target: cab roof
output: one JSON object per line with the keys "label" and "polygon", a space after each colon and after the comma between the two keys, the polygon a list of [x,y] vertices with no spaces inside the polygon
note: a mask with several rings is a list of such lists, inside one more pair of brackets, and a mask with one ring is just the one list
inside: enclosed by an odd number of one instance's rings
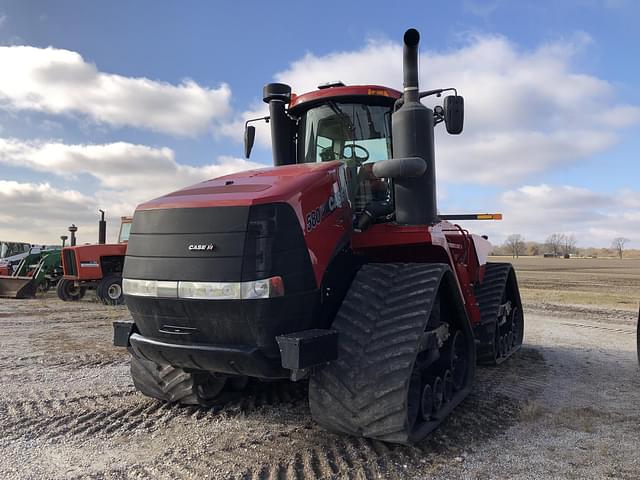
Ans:
{"label": "cab roof", "polygon": [[289,108],[294,109],[302,105],[319,101],[329,98],[367,96],[373,96],[382,99],[388,98],[391,104],[401,97],[401,92],[391,88],[377,85],[354,85],[352,86],[335,86],[327,88],[323,88],[300,95],[292,94],[291,100]]}

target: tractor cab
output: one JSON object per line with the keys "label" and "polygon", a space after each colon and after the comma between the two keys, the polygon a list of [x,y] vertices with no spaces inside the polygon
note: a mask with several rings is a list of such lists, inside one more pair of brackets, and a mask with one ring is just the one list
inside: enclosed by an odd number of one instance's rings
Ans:
{"label": "tractor cab", "polygon": [[[280,164],[304,164],[337,161],[342,161],[345,165],[347,188],[354,214],[359,217],[365,209],[375,210],[379,221],[385,221],[393,211],[393,180],[389,178],[378,178],[373,175],[373,165],[377,162],[392,159],[391,117],[395,102],[402,96],[398,91],[377,85],[347,86],[338,82],[319,86],[318,90],[301,95],[290,94],[289,107],[283,118],[279,109],[272,113],[271,122],[280,123],[280,128],[272,128],[272,140],[276,149],[283,152],[286,158],[282,158]],[[265,87],[265,102],[277,95],[289,95],[281,84],[270,84]],[[244,151],[249,154],[255,133],[249,125],[244,139],[249,142]]]}
{"label": "tractor cab", "polygon": [[[347,175],[349,196],[353,206],[354,213],[358,214],[370,206],[376,205],[378,209],[387,210],[390,214],[393,209],[393,195],[391,179],[378,179],[373,175],[372,168],[376,162],[392,158],[391,116],[395,100],[400,94],[383,88],[370,86],[360,87],[329,86],[317,91],[295,98],[289,111],[293,115],[299,114],[296,129],[296,163],[310,163],[340,160],[345,163]],[[318,93],[332,96],[320,95],[318,99]]]}
{"label": "tractor cab", "polygon": [[133,217],[128,216],[121,217],[121,222],[120,229],[118,237],[118,243],[127,243],[129,238]]}

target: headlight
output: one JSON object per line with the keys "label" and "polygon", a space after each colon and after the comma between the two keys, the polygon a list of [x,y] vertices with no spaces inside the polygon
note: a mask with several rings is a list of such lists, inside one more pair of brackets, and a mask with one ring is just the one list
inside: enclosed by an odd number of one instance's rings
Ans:
{"label": "headlight", "polygon": [[142,296],[157,297],[157,281],[151,280],[143,280],[129,279],[123,278],[122,283],[123,293],[129,295]]}
{"label": "headlight", "polygon": [[182,281],[178,283],[178,298],[205,299],[240,299],[240,282],[188,282]]}
{"label": "headlight", "polygon": [[177,282],[149,280],[123,279],[123,290],[125,294],[135,296],[170,298],[203,299],[208,300],[230,300],[251,299],[270,298],[284,295],[284,285],[281,277],[277,276],[266,279],[244,282],[199,282],[181,281]]}
{"label": "headlight", "polygon": [[178,282],[172,281],[142,280],[123,278],[122,285],[124,294],[136,296],[175,298],[177,297]]}

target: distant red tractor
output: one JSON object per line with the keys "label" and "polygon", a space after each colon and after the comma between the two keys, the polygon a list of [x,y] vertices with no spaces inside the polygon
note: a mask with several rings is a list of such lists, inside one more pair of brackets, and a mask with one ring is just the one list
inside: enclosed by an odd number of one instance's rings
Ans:
{"label": "distant red tractor", "polygon": [[64,248],[62,252],[62,260],[64,275],[57,285],[57,296],[64,301],[76,301],[84,297],[87,289],[95,289],[97,296],[104,304],[113,305],[119,305],[124,303],[124,298],[122,290],[122,272],[132,220],[132,217],[121,217],[121,224],[117,244],[106,244],[106,224],[103,211],[100,223],[98,244],[74,245]]}

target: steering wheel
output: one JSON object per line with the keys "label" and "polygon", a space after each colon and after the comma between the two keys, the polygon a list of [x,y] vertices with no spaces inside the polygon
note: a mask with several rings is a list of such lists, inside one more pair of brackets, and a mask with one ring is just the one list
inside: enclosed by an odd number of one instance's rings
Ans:
{"label": "steering wheel", "polygon": [[332,146],[327,146],[329,147],[321,147],[321,150],[319,154],[320,157],[323,162],[329,161],[336,160],[338,159],[336,154],[334,151]]}
{"label": "steering wheel", "polygon": [[[355,161],[358,165],[360,165],[365,162],[369,159],[369,154],[368,150],[364,147],[360,145],[356,144],[346,144],[343,149],[343,155],[345,159],[351,160]],[[356,153],[357,150],[360,150],[364,152],[364,156],[357,156]],[[348,157],[344,154],[347,149],[351,149],[351,155]]]}

